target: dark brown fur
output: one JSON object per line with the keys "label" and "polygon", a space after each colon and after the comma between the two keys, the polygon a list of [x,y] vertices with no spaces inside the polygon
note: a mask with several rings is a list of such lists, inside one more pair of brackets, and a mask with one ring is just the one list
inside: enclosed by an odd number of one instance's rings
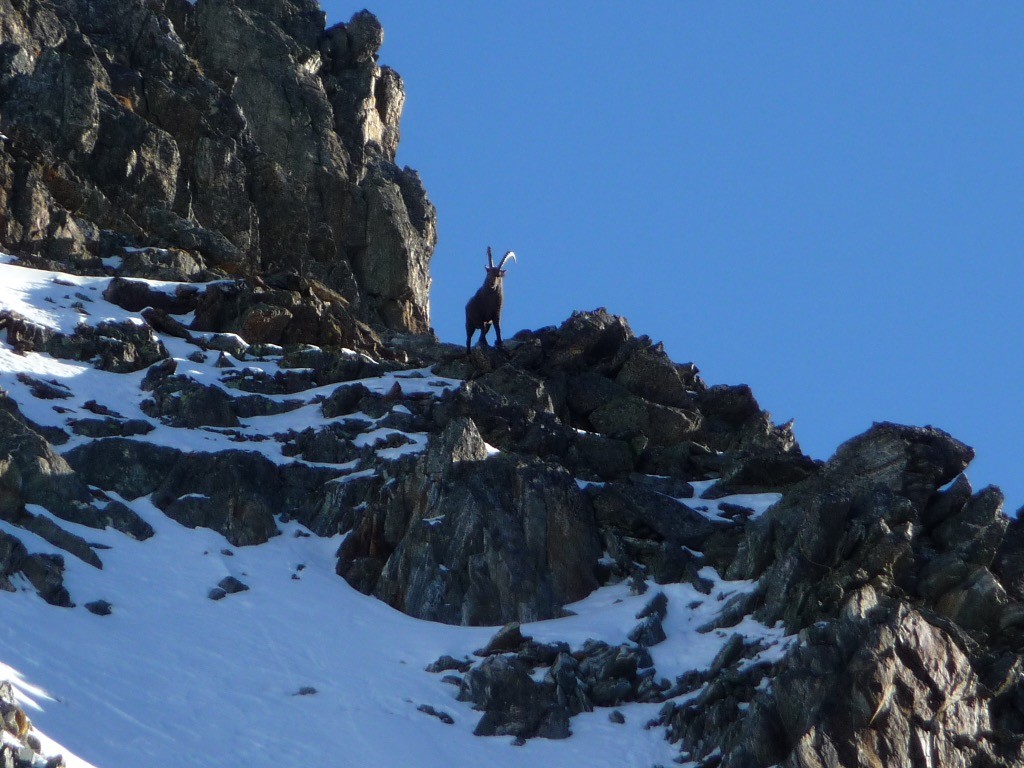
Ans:
{"label": "dark brown fur", "polygon": [[467,355],[471,350],[471,342],[474,331],[481,330],[479,343],[487,345],[486,335],[493,323],[497,338],[496,345],[499,349],[503,348],[500,325],[500,319],[504,301],[503,286],[503,279],[507,271],[502,268],[506,260],[510,257],[515,260],[514,252],[508,251],[498,266],[494,267],[491,248],[487,247],[488,264],[485,268],[487,274],[483,285],[473,296],[466,305],[466,328],[467,336],[466,343]]}

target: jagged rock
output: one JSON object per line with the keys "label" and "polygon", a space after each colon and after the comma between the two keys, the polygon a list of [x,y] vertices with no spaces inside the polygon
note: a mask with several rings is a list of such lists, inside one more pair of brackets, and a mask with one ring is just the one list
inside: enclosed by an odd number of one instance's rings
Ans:
{"label": "jagged rock", "polygon": [[579,475],[589,471],[602,480],[620,480],[630,475],[636,467],[636,456],[629,443],[595,434],[581,433],[575,437],[575,457],[571,450],[568,459],[575,464],[574,468]]}
{"label": "jagged rock", "polygon": [[658,543],[667,541],[699,550],[707,538],[718,529],[731,524],[712,521],[683,503],[642,487],[621,487],[609,485],[602,487],[589,487],[586,494],[591,498],[598,521],[604,529],[615,529],[630,537],[650,539]]}
{"label": "jagged rock", "polygon": [[475,708],[484,712],[474,731],[478,736],[510,735],[522,738],[538,737],[560,739],[570,736],[568,710],[558,703],[551,687],[533,681],[526,666],[516,659],[501,655],[496,655],[488,658],[464,675],[458,696],[459,700],[471,702]]}
{"label": "jagged rock", "polygon": [[679,368],[673,364],[660,345],[650,347],[639,347],[627,357],[615,379],[617,383],[632,393],[652,402],[677,408],[692,409],[696,402],[696,393],[692,390],[700,386],[693,378],[685,382]]}
{"label": "jagged rock", "polygon": [[590,370],[606,375],[613,372],[616,354],[628,340],[634,338],[631,328],[624,318],[610,314],[603,307],[591,312],[576,312],[553,333],[545,346],[545,364],[570,372]]}
{"label": "jagged rock", "polygon": [[154,503],[167,515],[189,527],[207,527],[222,533],[235,545],[260,543],[277,534],[274,515],[286,513],[303,518],[310,516],[308,510],[318,506],[324,483],[340,474],[335,470],[297,465],[279,467],[260,454],[243,451],[228,451],[215,454],[185,453],[169,448],[118,438],[109,438],[90,442],[69,452],[67,458],[78,474],[91,484],[116,492],[129,500],[152,493]]}
{"label": "jagged rock", "polygon": [[48,603],[60,607],[74,607],[70,594],[63,583],[64,560],[61,556],[50,554],[29,554],[22,543],[15,537],[0,531],[0,589],[7,591],[16,591],[10,579],[12,575],[19,572],[35,587],[40,597]]}
{"label": "jagged rock", "polygon": [[166,335],[193,341],[193,337],[187,328],[178,321],[163,310],[148,307],[141,311],[142,318],[157,332]]}
{"label": "jagged rock", "polygon": [[292,354],[286,353],[281,363],[283,368],[295,367],[312,370],[313,380],[319,385],[351,381],[379,375],[388,369],[361,356],[343,352],[339,353],[320,350],[303,350]]}
{"label": "jagged rock", "polygon": [[581,416],[588,416],[597,409],[609,403],[626,397],[630,392],[625,387],[604,376],[592,371],[583,371],[568,378],[566,394],[567,404],[572,411]]}
{"label": "jagged rock", "polygon": [[648,615],[641,620],[627,635],[628,639],[642,646],[647,647],[656,645],[668,639],[662,624],[663,618],[657,615]]}
{"label": "jagged rock", "polygon": [[316,386],[312,373],[304,371],[278,371],[271,375],[261,370],[250,368],[246,368],[236,371],[226,371],[221,380],[225,386],[247,392],[269,395],[274,394],[293,394],[312,388]]}
{"label": "jagged rock", "polygon": [[560,641],[548,643],[540,643],[528,638],[523,645],[519,647],[516,653],[517,658],[532,667],[537,666],[549,666],[555,663],[558,656],[570,652],[570,648],[567,643]]}
{"label": "jagged rock", "polygon": [[[593,514],[573,479],[563,470],[509,456],[490,456],[472,420],[455,418],[431,443],[424,455],[396,475],[396,482],[381,484],[365,502],[367,507],[340,549],[339,572],[354,584],[412,615],[450,623],[493,624],[558,616],[563,605],[578,599],[596,587],[595,565],[600,551]],[[352,499],[345,497],[338,502],[351,504]]]}
{"label": "jagged rock", "polygon": [[70,594],[63,582],[63,575],[65,562],[62,556],[54,554],[28,554],[20,563],[18,568],[36,589],[40,597],[48,603],[58,607],[74,607]]}
{"label": "jagged rock", "polygon": [[[180,248],[133,247],[125,248],[119,252],[122,262],[117,271],[121,276],[178,282],[197,281],[208,279],[213,276],[205,267],[205,262],[201,255]],[[184,312],[191,311],[185,308]]]}
{"label": "jagged rock", "polygon": [[780,502],[747,526],[747,534],[729,571],[731,576],[751,578],[762,575],[765,603],[758,614],[769,623],[782,617],[794,629],[837,611],[847,590],[875,578],[889,584],[902,583],[913,577],[915,523],[937,490],[958,475],[973,456],[972,450],[940,430],[881,424],[844,444],[819,472],[791,489]]}
{"label": "jagged rock", "polygon": [[742,426],[758,416],[760,408],[749,386],[745,385],[732,386],[728,385],[715,385],[701,392],[698,406],[705,417],[705,433],[710,437],[721,435],[719,439],[713,441],[716,445],[728,440],[731,435],[735,435]]}
{"label": "jagged rock", "polygon": [[177,361],[172,358],[168,358],[150,366],[140,384],[140,388],[144,391],[152,391],[165,379],[174,375],[177,369]]}
{"label": "jagged rock", "polygon": [[247,342],[235,333],[213,333],[203,339],[203,344],[206,348],[216,350],[225,353],[229,353],[238,359],[243,358],[249,346]]}
{"label": "jagged rock", "polygon": [[89,442],[66,453],[64,457],[77,474],[90,484],[108,490],[114,491],[126,499],[131,500],[154,492],[181,457],[181,452],[172,448],[120,438],[109,438]]}
{"label": "jagged rock", "polygon": [[106,507],[100,511],[92,503],[92,496],[87,486],[72,470],[65,458],[55,453],[47,441],[27,426],[17,409],[3,395],[0,399],[0,514],[18,514],[24,504],[38,504],[64,520],[96,528],[102,528],[109,525],[142,540],[152,534],[152,528],[127,507]]}
{"label": "jagged rock", "polygon": [[124,418],[121,414],[106,406],[99,403],[95,400],[88,400],[83,404],[83,408],[97,415],[114,417],[117,418]]}
{"label": "jagged rock", "polygon": [[[104,270],[97,256],[121,258],[120,274],[167,280],[209,279],[210,269],[239,274],[290,266],[327,283],[367,321],[420,332],[429,328],[427,267],[436,239],[436,215],[415,172],[394,165],[404,93],[400,77],[365,53],[380,43],[365,31],[380,26],[368,12],[326,31],[320,10],[285,11],[286,4],[147,5],[142,0],[59,1],[54,14],[34,0],[5,10],[6,61],[12,62],[0,100],[9,142],[0,196],[22,202],[0,225],[0,244],[82,269]],[[47,25],[33,21],[47,13]]]}
{"label": "jagged rock", "polygon": [[579,663],[569,652],[565,651],[559,654],[554,661],[545,676],[545,683],[554,686],[557,703],[572,715],[592,711],[593,705],[587,694],[586,686],[581,678]]}
{"label": "jagged rock", "polygon": [[1009,593],[1016,599],[1024,601],[1024,520],[1019,512],[1009,521],[1002,541],[993,561],[992,568]]}
{"label": "jagged rock", "polygon": [[[834,624],[816,626],[803,632],[803,641],[787,658],[773,683],[773,701],[759,706],[760,717],[747,719],[760,728],[740,734],[735,741],[735,759],[755,760],[762,764],[787,761],[804,762],[832,754],[844,754],[842,765],[871,767],[884,757],[886,764],[911,765],[920,760],[943,766],[993,764],[993,746],[990,740],[990,719],[978,679],[959,647],[941,630],[929,624],[910,608],[876,608],[861,616],[852,616]],[[939,723],[946,737],[936,739],[933,730]],[[835,670],[835,674],[821,676],[821,669]],[[775,709],[774,719],[766,710],[769,706]]]}
{"label": "jagged rock", "polygon": [[558,380],[544,379],[509,364],[506,364],[478,378],[475,383],[488,388],[502,397],[515,401],[519,407],[524,407],[533,413],[558,413],[562,411],[565,401],[564,385]]}
{"label": "jagged rock", "polygon": [[260,416],[268,416],[281,414],[296,410],[304,405],[305,401],[297,399],[281,401],[258,395],[248,395],[231,398],[230,407],[233,413],[239,418],[250,418]]}
{"label": "jagged rock", "polygon": [[278,533],[274,517],[283,507],[283,493],[276,466],[258,454],[237,451],[201,456],[190,454],[181,456],[153,494],[153,503],[170,517],[189,527],[205,527],[222,532],[230,542],[238,546],[263,542]]}
{"label": "jagged rock", "polygon": [[231,368],[235,367],[234,363],[232,363],[230,357],[224,352],[220,352],[214,364],[215,367],[222,369]]}
{"label": "jagged rock", "polygon": [[950,513],[931,530],[931,535],[938,545],[966,563],[987,566],[991,564],[1001,543],[1009,521],[1003,513],[1003,493],[997,488],[989,486],[967,500],[959,511]]}
{"label": "jagged rock", "polygon": [[141,370],[168,356],[166,349],[147,326],[130,323],[102,322],[95,326],[79,326],[71,337],[56,335],[45,350],[55,357],[92,361],[100,369],[117,373],[128,373]]}
{"label": "jagged rock", "polygon": [[307,429],[287,441],[282,447],[282,452],[286,455],[297,455],[308,461],[342,464],[364,458],[368,458],[372,454],[372,450],[355,447],[352,441],[358,432],[360,427],[365,428],[368,423],[360,421],[354,424],[347,422],[343,424],[330,424],[319,430]]}
{"label": "jagged rock", "polygon": [[146,324],[104,321],[94,325],[78,325],[73,334],[67,335],[39,326],[6,310],[0,313],[0,327],[6,326],[8,343],[20,352],[38,351],[59,358],[90,362],[99,369],[116,373],[129,373],[143,369],[158,361],[168,357],[167,351]]}
{"label": "jagged rock", "polygon": [[73,395],[67,386],[56,380],[44,381],[20,372],[16,377],[17,380],[29,387],[32,395],[37,398],[46,400],[65,399],[69,398]]}
{"label": "jagged rock", "polygon": [[668,610],[668,598],[664,592],[660,591],[652,597],[641,611],[637,613],[635,618],[640,619],[644,619],[652,616],[662,620],[667,616]]}
{"label": "jagged rock", "polygon": [[732,495],[782,491],[808,478],[818,470],[819,463],[795,449],[780,451],[771,450],[764,452],[738,452],[721,462],[718,470],[723,478],[703,494],[703,498],[716,499]]}
{"label": "jagged rock", "polygon": [[467,417],[473,420],[485,440],[500,450],[546,457],[565,455],[577,438],[576,433],[561,423],[553,414],[518,405],[514,399],[502,395],[484,384],[474,380],[460,387],[453,397],[444,401],[435,408],[434,419],[443,423],[461,417]]}
{"label": "jagged rock", "polygon": [[349,385],[336,387],[320,406],[325,418],[331,418],[342,415],[348,415],[357,411],[361,401],[371,396],[371,392],[362,384],[357,383]]}
{"label": "jagged rock", "polygon": [[969,571],[961,582],[940,596],[935,601],[935,606],[938,611],[954,620],[957,625],[967,630],[986,634],[994,632],[999,628],[1004,609],[1008,602],[1006,591],[986,567],[976,566]]}
{"label": "jagged rock", "polygon": [[62,549],[90,565],[97,568],[102,568],[102,562],[90,546],[86,540],[66,530],[51,519],[42,515],[33,514],[22,508],[15,513],[2,515],[2,518]]}

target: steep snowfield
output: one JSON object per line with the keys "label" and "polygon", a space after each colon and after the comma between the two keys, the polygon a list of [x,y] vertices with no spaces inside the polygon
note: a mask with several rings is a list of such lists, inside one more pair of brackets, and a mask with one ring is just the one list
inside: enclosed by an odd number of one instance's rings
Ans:
{"label": "steep snowfield", "polygon": [[[244,765],[249,768],[316,765],[357,766],[644,766],[670,763],[678,754],[660,728],[644,729],[661,704],[633,704],[619,707],[627,722],[612,724],[606,708],[572,718],[573,737],[562,741],[535,739],[514,747],[511,737],[473,737],[479,714],[454,698],[458,690],[423,668],[444,653],[460,658],[485,645],[496,629],[451,627],[413,619],[353,590],[334,570],[340,538],[312,537],[294,522],[278,522],[283,534],[260,546],[236,548],[212,530],[188,529],[164,516],[146,497],[127,502],[157,533],[141,543],[112,529],[98,531],[54,518],[61,526],[95,544],[105,567],[100,571],[65,553],[65,583],[78,607],[60,608],[45,604],[26,581],[16,593],[0,593],[0,680],[9,678],[43,739],[45,753],[63,752],[70,766],[113,768]],[[139,382],[144,373],[116,374],[34,353],[20,355],[0,341],[0,383],[30,419],[44,426],[64,426],[91,399],[129,418],[143,418]],[[715,586],[708,596],[685,584],[663,586],[671,605],[665,627],[670,639],[651,649],[659,677],[670,678],[692,669],[705,669],[733,633],[765,639],[764,659],[782,652],[789,639],[748,619],[729,630],[696,631],[715,616],[728,596],[753,585],[722,580],[705,568]],[[0,264],[0,305],[51,328],[71,332],[76,323],[134,317],[100,297],[109,278],[74,277]],[[252,449],[282,463],[296,460],[281,454],[281,443],[259,437],[325,421],[313,399],[334,389],[336,385],[285,397],[306,402],[301,408],[281,415],[247,419],[235,430],[157,428],[139,439],[193,450]],[[621,584],[602,588],[570,609],[578,615],[522,627],[539,641],[565,640],[575,648],[590,638],[621,644],[654,591],[637,597]],[[198,349],[183,340],[161,337],[180,369],[203,383],[215,383],[225,372],[213,366],[214,352],[201,364],[186,359]],[[459,382],[407,371],[362,381],[373,391],[386,392],[398,380],[404,388],[440,393]],[[35,399],[19,373],[67,386],[71,397],[57,401]],[[2,521],[0,529],[18,536],[31,552],[59,552],[50,543]],[[225,576],[234,576],[251,588],[214,602],[207,594]],[[408,446],[379,449],[383,457],[424,448],[426,435],[410,434]],[[767,495],[734,499],[761,512],[778,498]],[[112,615],[98,617],[81,606],[96,599],[112,603]],[[452,715],[453,726],[416,710],[425,704]],[[363,439],[372,446],[379,435],[372,424]],[[65,451],[89,438],[74,437],[58,450]],[[243,363],[273,372],[275,362]],[[724,500],[710,503],[704,514],[715,515]]]}

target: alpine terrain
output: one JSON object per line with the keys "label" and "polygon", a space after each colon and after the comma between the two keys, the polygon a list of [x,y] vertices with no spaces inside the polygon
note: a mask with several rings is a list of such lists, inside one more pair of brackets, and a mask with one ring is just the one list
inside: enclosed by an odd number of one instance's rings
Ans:
{"label": "alpine terrain", "polygon": [[998,488],[973,489],[965,474],[974,451],[940,429],[878,423],[821,463],[803,454],[789,425],[775,425],[746,385],[707,385],[694,364],[672,362],[660,346],[605,309],[576,312],[559,326],[505,333],[504,349],[441,343],[430,329],[429,294],[437,215],[415,170],[395,165],[404,92],[401,76],[377,62],[384,31],[369,11],[329,28],[315,0],[0,0],[0,768],[235,766],[689,766],[743,768],[1003,767],[1024,765],[1024,525],[1006,515]]}

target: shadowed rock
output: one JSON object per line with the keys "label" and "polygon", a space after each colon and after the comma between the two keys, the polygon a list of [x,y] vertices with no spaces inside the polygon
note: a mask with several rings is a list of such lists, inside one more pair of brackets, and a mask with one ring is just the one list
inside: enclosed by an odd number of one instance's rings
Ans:
{"label": "shadowed rock", "polygon": [[559,616],[563,605],[583,597],[597,586],[595,567],[600,551],[593,513],[571,477],[556,468],[510,456],[490,456],[472,421],[456,418],[431,444],[427,452],[397,482],[380,487],[368,500],[366,509],[341,547],[338,572],[362,589],[413,615],[449,623],[494,624]]}

